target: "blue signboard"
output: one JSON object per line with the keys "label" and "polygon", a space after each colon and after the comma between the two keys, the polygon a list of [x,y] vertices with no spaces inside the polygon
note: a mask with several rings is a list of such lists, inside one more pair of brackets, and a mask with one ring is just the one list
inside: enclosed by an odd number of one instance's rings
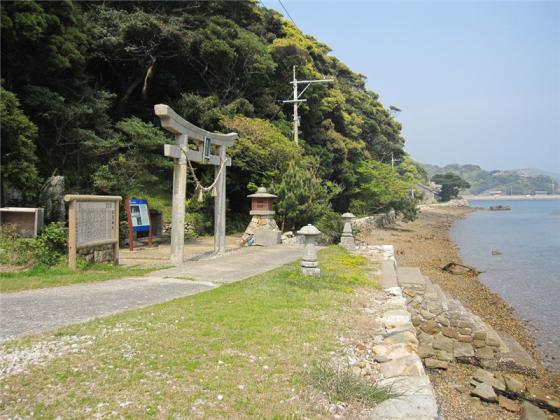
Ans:
{"label": "blue signboard", "polygon": [[132,228],[134,232],[144,232],[150,230],[150,221],[147,202],[146,200],[142,199],[131,198],[129,201],[131,221],[132,223]]}

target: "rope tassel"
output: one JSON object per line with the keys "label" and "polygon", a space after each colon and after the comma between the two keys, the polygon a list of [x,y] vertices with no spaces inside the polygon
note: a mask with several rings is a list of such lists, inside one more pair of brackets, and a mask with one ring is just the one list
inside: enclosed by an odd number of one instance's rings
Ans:
{"label": "rope tassel", "polygon": [[203,196],[204,192],[212,191],[211,192],[212,197],[217,197],[218,196],[216,185],[227,163],[227,159],[221,159],[220,166],[211,185],[205,187],[202,185],[197,177],[191,162],[185,150],[181,149],[187,161],[188,167],[191,173],[195,186],[195,190],[198,191],[198,202],[202,202],[204,197]]}
{"label": "rope tassel", "polygon": [[199,187],[198,190],[198,199],[197,197],[198,202],[202,202],[203,200],[203,189]]}

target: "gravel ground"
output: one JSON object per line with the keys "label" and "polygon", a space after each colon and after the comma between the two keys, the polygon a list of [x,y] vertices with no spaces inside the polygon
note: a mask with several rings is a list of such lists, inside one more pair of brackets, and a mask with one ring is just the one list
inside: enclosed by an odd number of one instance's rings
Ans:
{"label": "gravel ground", "polygon": [[[554,395],[560,395],[560,375],[549,371],[543,367],[530,332],[522,322],[516,318],[515,313],[509,304],[482,284],[476,275],[453,275],[442,271],[441,268],[450,261],[461,262],[455,245],[449,238],[449,230],[454,221],[474,210],[467,208],[439,207],[423,209],[417,220],[411,223],[399,223],[395,228],[371,231],[365,239],[371,244],[393,244],[396,249],[396,256],[400,266],[419,266],[421,271],[497,330],[504,331],[513,336],[539,363],[538,378],[526,378],[526,383],[532,383]],[[483,418],[518,418],[496,406],[472,401],[467,390],[471,377],[471,367],[467,366],[453,365],[449,371],[430,374],[435,387],[439,405],[445,418],[454,419]],[[461,392],[456,389],[461,385],[464,387]]]}

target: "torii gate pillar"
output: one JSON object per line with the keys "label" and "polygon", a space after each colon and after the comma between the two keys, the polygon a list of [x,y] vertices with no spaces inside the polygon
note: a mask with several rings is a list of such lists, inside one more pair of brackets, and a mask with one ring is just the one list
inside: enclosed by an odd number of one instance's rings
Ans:
{"label": "torii gate pillar", "polygon": [[[216,190],[217,194],[215,198],[214,217],[214,244],[215,252],[222,255],[225,251],[225,242],[226,226],[225,222],[226,218],[226,170],[227,166],[225,166],[219,175],[219,167],[215,166],[215,177],[219,177],[216,184]],[[219,146],[218,153],[220,160],[226,160],[227,158],[226,152],[227,146]]]}
{"label": "torii gate pillar", "polygon": [[[184,239],[185,217],[185,204],[187,176],[187,165],[186,156],[181,152],[179,157],[174,161],[173,180],[172,211],[171,240],[171,255],[170,259],[171,263],[177,265],[183,263],[184,253]],[[181,134],[175,136],[176,146],[181,150],[187,150],[188,139],[187,135]]]}
{"label": "torii gate pillar", "polygon": [[[192,162],[208,163],[215,166],[216,185],[214,234],[214,244],[215,252],[220,254],[225,252],[226,178],[226,167],[231,165],[231,160],[226,155],[227,147],[233,146],[237,137],[236,133],[223,134],[208,132],[188,122],[178,115],[167,105],[159,104],[154,107],[155,113],[160,119],[163,127],[175,135],[175,145],[164,145],[164,155],[174,159],[171,241],[171,263],[177,265],[184,262],[184,234],[187,162],[187,157]],[[188,148],[189,137],[199,143],[199,149],[195,150]],[[218,155],[211,155],[211,144],[218,147]],[[224,164],[220,174],[220,168]]]}

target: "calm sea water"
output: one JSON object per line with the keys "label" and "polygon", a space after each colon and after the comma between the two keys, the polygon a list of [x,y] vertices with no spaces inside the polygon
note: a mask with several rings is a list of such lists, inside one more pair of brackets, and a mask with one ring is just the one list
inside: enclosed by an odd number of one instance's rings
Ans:
{"label": "calm sea water", "polygon": [[[548,366],[560,372],[560,201],[533,200],[523,201],[469,201],[471,207],[486,207],[499,204],[512,206],[512,211],[478,211],[457,222],[451,230],[451,237],[458,246],[461,258],[465,263],[476,267],[483,271],[480,278],[483,283],[506,300],[517,312],[520,318],[528,321],[533,331],[540,349]],[[493,250],[501,252],[501,255],[492,255]]]}

